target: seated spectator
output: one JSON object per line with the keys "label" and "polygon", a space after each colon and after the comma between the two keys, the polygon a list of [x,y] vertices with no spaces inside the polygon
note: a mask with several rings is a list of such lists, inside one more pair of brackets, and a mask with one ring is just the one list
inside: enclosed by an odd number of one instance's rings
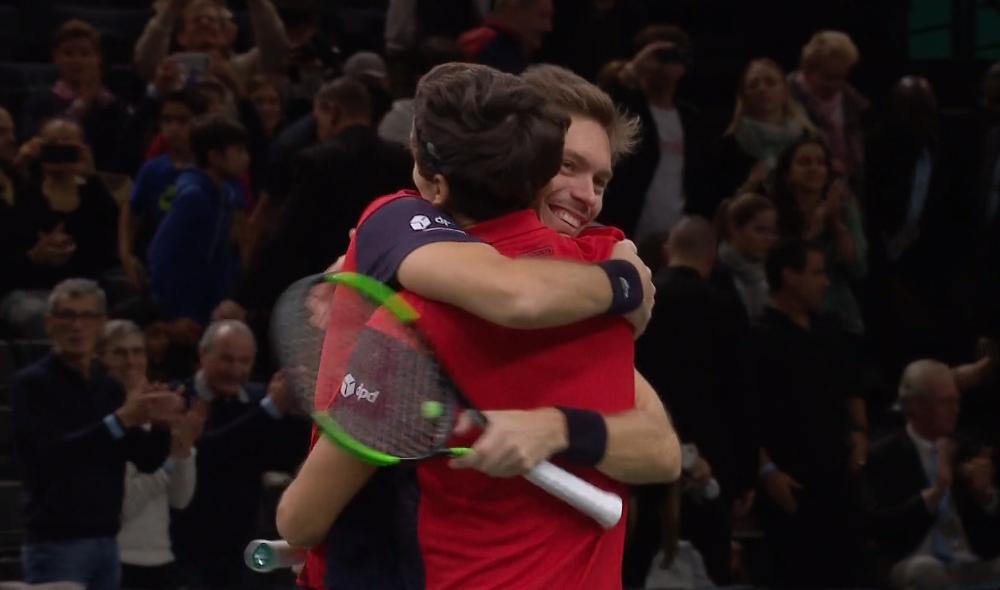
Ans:
{"label": "seated spectator", "polygon": [[854,189],[858,189],[857,183],[862,177],[864,162],[864,154],[862,118],[870,103],[847,80],[852,70],[859,60],[859,50],[847,34],[837,31],[826,30],[815,33],[802,50],[799,69],[791,74],[788,79],[792,95],[805,109],[813,124],[819,129],[830,146],[832,160],[836,171],[844,176]]}
{"label": "seated spectator", "polygon": [[[52,340],[52,352],[14,377],[10,397],[14,416],[16,448],[23,471],[27,498],[25,509],[26,539],[22,555],[25,580],[30,583],[76,581],[93,590],[118,590],[120,586],[119,552],[115,537],[119,530],[126,461],[131,461],[141,472],[153,472],[163,464],[169,449],[169,432],[160,425],[176,415],[180,398],[172,392],[139,392],[127,397],[124,388],[96,359],[96,345],[105,321],[105,297],[95,282],[84,279],[69,279],[55,286],[50,297],[45,323],[48,335]],[[148,422],[154,423],[149,431],[140,427]]]}
{"label": "seated spectator", "polygon": [[748,63],[741,78],[732,119],[719,145],[715,148],[709,170],[700,176],[696,194],[691,196],[688,208],[690,212],[712,218],[720,201],[743,192],[761,192],[763,184],[783,151],[805,135],[816,131],[801,107],[791,95],[785,73],[777,63],[768,58],[757,58]]}
{"label": "seated spectator", "polygon": [[[277,11],[270,0],[247,0],[255,47],[244,54],[234,54],[232,48],[237,32],[232,13],[223,3],[216,0],[157,0],[154,5],[155,14],[136,43],[134,59],[138,72],[144,79],[152,81],[160,65],[168,56],[173,38],[182,53],[173,57],[186,61],[185,84],[206,73],[200,69],[210,67],[206,58],[215,62],[212,68],[217,74],[221,69],[231,70],[234,82],[242,86],[255,74],[279,74],[289,52],[289,42]],[[199,53],[204,54],[203,58],[189,56]]]}
{"label": "seated spectator", "polygon": [[[704,558],[711,579],[718,584],[730,583],[731,527],[733,502],[754,488],[756,465],[755,444],[749,417],[755,405],[747,369],[749,326],[737,300],[708,281],[716,256],[716,235],[707,220],[686,216],[675,227],[667,241],[668,268],[657,277],[656,312],[637,346],[636,366],[662,398],[669,410],[681,441],[696,445],[702,457],[697,469],[687,472],[690,481],[705,485],[714,476],[720,488],[712,499],[703,497],[704,485],[696,485],[683,503],[679,535],[691,541]],[[646,486],[638,489],[636,522],[623,567],[625,586],[641,588],[661,540],[665,486]]]}
{"label": "seated spectator", "polygon": [[261,476],[268,470],[292,471],[304,457],[308,446],[309,425],[306,420],[288,416],[293,407],[292,393],[280,373],[266,385],[248,382],[255,354],[254,338],[246,325],[237,321],[227,320],[214,323],[207,328],[199,346],[200,370],[183,384],[191,404],[204,403],[209,410],[204,432],[199,440],[196,458],[198,485],[190,506],[176,515],[172,529],[178,561],[193,587],[216,589],[249,587],[244,578],[249,572],[243,563],[243,548],[255,535],[261,494]]}
{"label": "seated spectator", "polygon": [[102,79],[102,58],[99,33],[94,27],[80,20],[72,19],[62,24],[53,35],[51,41],[52,61],[58,70],[58,79],[53,87],[28,98],[24,107],[25,119],[22,128],[23,137],[30,137],[38,133],[45,121],[54,116],[66,116],[79,122],[94,153],[94,163],[98,170],[112,170],[117,152],[116,143],[124,128],[127,117],[126,107],[104,86]]}
{"label": "seated spectator", "polygon": [[[195,469],[192,446],[204,422],[204,414],[198,407],[172,421],[170,455],[160,468],[152,473],[142,473],[132,461],[126,463],[124,496],[120,531],[117,538],[122,566],[122,587],[127,590],[164,590],[176,588],[176,574],[173,568],[174,556],[172,552],[169,534],[170,509],[183,509],[189,504],[195,489]],[[112,320],[106,324],[99,346],[100,356],[109,373],[125,387],[127,396],[141,395],[148,386],[145,338],[140,328],[129,320]]]}
{"label": "seated spectator", "polygon": [[640,118],[642,131],[637,151],[616,165],[614,176],[609,184],[601,218],[605,223],[620,228],[639,242],[656,233],[669,230],[683,215],[692,177],[688,171],[699,148],[699,116],[696,108],[676,99],[677,86],[690,66],[691,41],[687,33],[677,27],[666,25],[651,25],[636,36],[637,53],[619,71],[608,90],[619,106]]}
{"label": "seated spectator", "polygon": [[765,197],[751,193],[746,193],[728,202],[724,202],[720,209],[721,218],[719,225],[723,230],[713,279],[721,288],[735,292],[744,306],[748,318],[753,323],[759,320],[765,309],[769,292],[764,265],[769,251],[777,238],[777,215],[773,202]]}
{"label": "seated spectator", "polygon": [[372,126],[370,97],[362,84],[345,76],[330,83],[328,95],[337,112],[326,143],[303,150],[297,158],[296,184],[277,220],[274,230],[262,243],[250,265],[241,289],[240,303],[253,310],[269,310],[280,294],[291,282],[325,267],[347,249],[350,231],[365,208],[375,198],[411,184],[413,163],[409,151],[400,145],[388,143],[379,138]]}
{"label": "seated spectator", "polygon": [[441,37],[432,37],[422,42],[413,56],[409,56],[408,61],[403,63],[397,73],[402,80],[397,80],[394,93],[397,98],[392,103],[390,110],[383,116],[378,125],[378,134],[384,140],[401,144],[408,147],[413,124],[414,111],[413,102],[417,81],[435,66],[444,63],[462,61],[463,57],[461,49],[454,40]]}
{"label": "seated spectator", "polygon": [[254,76],[249,82],[247,89],[247,96],[253,103],[267,140],[272,140],[281,132],[286,122],[285,118],[284,101],[280,86],[273,80],[263,76]]}
{"label": "seated spectator", "polygon": [[763,492],[758,496],[765,531],[774,553],[774,587],[823,588],[859,585],[867,577],[857,475],[864,463],[867,449],[867,418],[865,401],[855,380],[856,371],[851,365],[843,332],[835,321],[820,315],[828,282],[822,249],[792,238],[777,244],[770,252],[766,266],[771,295],[768,306],[754,332],[756,387],[760,402],[758,430],[761,441],[759,481]]}
{"label": "seated spectator", "polygon": [[825,297],[824,310],[835,313],[847,331],[853,334],[863,334],[865,328],[859,305],[851,284],[867,274],[867,242],[857,201],[844,181],[836,173],[831,158],[831,154],[823,141],[815,138],[805,138],[795,143],[783,152],[772,174],[772,196],[778,212],[778,225],[781,236],[803,239],[820,243],[826,252],[830,284]]}
{"label": "seated spectator", "polygon": [[217,115],[208,115],[196,122],[191,131],[191,146],[196,166],[181,173],[177,180],[177,192],[170,210],[163,220],[149,247],[149,266],[153,298],[167,318],[189,318],[205,325],[214,307],[231,295],[240,272],[240,255],[232,235],[237,211],[243,207],[241,195],[233,189],[231,181],[238,180],[247,170],[249,163],[246,132],[239,124]]}
{"label": "seated spectator", "polygon": [[486,65],[507,73],[520,74],[531,64],[533,56],[540,50],[545,35],[552,31],[553,0],[497,0],[481,25],[465,32],[457,39],[469,61]]}
{"label": "seated spectator", "polygon": [[19,159],[23,168],[30,168],[36,173],[20,188],[12,213],[12,234],[9,238],[15,248],[14,257],[6,271],[18,288],[2,302],[3,318],[23,337],[42,337],[42,323],[48,290],[65,278],[76,276],[99,277],[117,265],[116,227],[118,215],[117,204],[99,177],[93,173],[93,160],[79,124],[70,119],[56,118],[44,124],[39,135],[22,146]]}
{"label": "seated spectator", "polygon": [[205,112],[205,102],[196,91],[180,91],[165,95],[159,103],[159,130],[167,151],[162,155],[147,161],[140,169],[134,183],[131,198],[121,207],[119,229],[119,245],[122,263],[129,278],[138,285],[142,283],[141,269],[142,261],[146,260],[149,245],[162,219],[170,209],[177,190],[176,182],[181,172],[194,166],[194,158],[190,143],[190,133],[192,121]]}
{"label": "seated spectator", "polygon": [[872,446],[865,470],[867,489],[872,502],[871,529],[881,555],[890,567],[890,585],[896,589],[940,589],[964,587],[990,587],[1000,584],[1000,517],[993,449],[987,448],[975,454],[958,452],[952,437],[959,415],[959,393],[952,370],[945,364],[930,360],[919,360],[909,364],[903,373],[899,388],[899,400],[907,420],[906,425]]}

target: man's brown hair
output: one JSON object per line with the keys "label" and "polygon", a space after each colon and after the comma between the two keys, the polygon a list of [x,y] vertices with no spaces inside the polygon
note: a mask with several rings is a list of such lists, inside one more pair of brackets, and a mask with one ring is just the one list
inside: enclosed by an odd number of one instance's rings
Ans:
{"label": "man's brown hair", "polygon": [[52,35],[50,42],[50,47],[53,51],[63,43],[70,40],[83,39],[90,41],[93,45],[96,51],[100,52],[101,48],[100,43],[100,34],[96,28],[88,23],[78,19],[70,19],[61,24]]}
{"label": "man's brown hair", "polygon": [[611,149],[611,158],[613,163],[632,152],[635,147],[640,127],[639,118],[628,116],[617,109],[610,96],[598,87],[578,75],[563,67],[547,64],[531,66],[522,76],[526,83],[545,97],[551,106],[569,116],[577,116],[592,119],[603,127],[609,138]]}
{"label": "man's brown hair", "polygon": [[568,118],[548,106],[544,97],[518,77],[477,64],[449,63],[434,67],[418,84],[414,107],[413,151],[419,173],[428,180],[439,173],[447,180],[450,195],[445,206],[452,213],[463,215],[474,221],[482,221],[527,208],[536,199],[536,193],[559,171]]}

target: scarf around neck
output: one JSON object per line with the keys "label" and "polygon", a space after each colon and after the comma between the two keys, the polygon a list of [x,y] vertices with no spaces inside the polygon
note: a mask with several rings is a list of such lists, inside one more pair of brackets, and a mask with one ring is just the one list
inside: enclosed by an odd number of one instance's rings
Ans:
{"label": "scarf around neck", "polygon": [[805,131],[803,124],[798,120],[789,116],[780,124],[767,123],[745,116],[734,136],[738,144],[743,151],[757,160],[763,160],[773,165],[782,151],[801,137]]}

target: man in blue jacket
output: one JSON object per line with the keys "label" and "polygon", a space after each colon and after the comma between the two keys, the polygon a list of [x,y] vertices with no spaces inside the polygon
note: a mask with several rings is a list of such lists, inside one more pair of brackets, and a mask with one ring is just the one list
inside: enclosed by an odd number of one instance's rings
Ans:
{"label": "man in blue jacket", "polygon": [[187,317],[204,324],[217,304],[231,294],[239,275],[240,263],[238,248],[232,237],[234,221],[243,200],[230,181],[238,178],[246,172],[249,162],[246,131],[241,125],[221,116],[209,116],[198,121],[191,131],[191,144],[196,166],[180,175],[177,182],[177,193],[170,211],[157,231],[150,246],[149,263],[154,300],[168,318]]}

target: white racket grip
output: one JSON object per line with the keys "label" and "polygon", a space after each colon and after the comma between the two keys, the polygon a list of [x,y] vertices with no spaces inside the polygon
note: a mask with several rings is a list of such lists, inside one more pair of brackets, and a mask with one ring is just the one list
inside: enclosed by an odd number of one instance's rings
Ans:
{"label": "white racket grip", "polygon": [[250,542],[245,549],[244,554],[245,563],[248,568],[259,573],[265,573],[279,569],[288,568],[303,563],[306,558],[306,550],[292,547],[285,540],[273,540],[257,539]]}
{"label": "white racket grip", "polygon": [[545,461],[523,475],[526,479],[536,485],[594,519],[605,529],[613,528],[621,518],[623,510],[623,499],[616,494],[603,490],[569,472]]}

